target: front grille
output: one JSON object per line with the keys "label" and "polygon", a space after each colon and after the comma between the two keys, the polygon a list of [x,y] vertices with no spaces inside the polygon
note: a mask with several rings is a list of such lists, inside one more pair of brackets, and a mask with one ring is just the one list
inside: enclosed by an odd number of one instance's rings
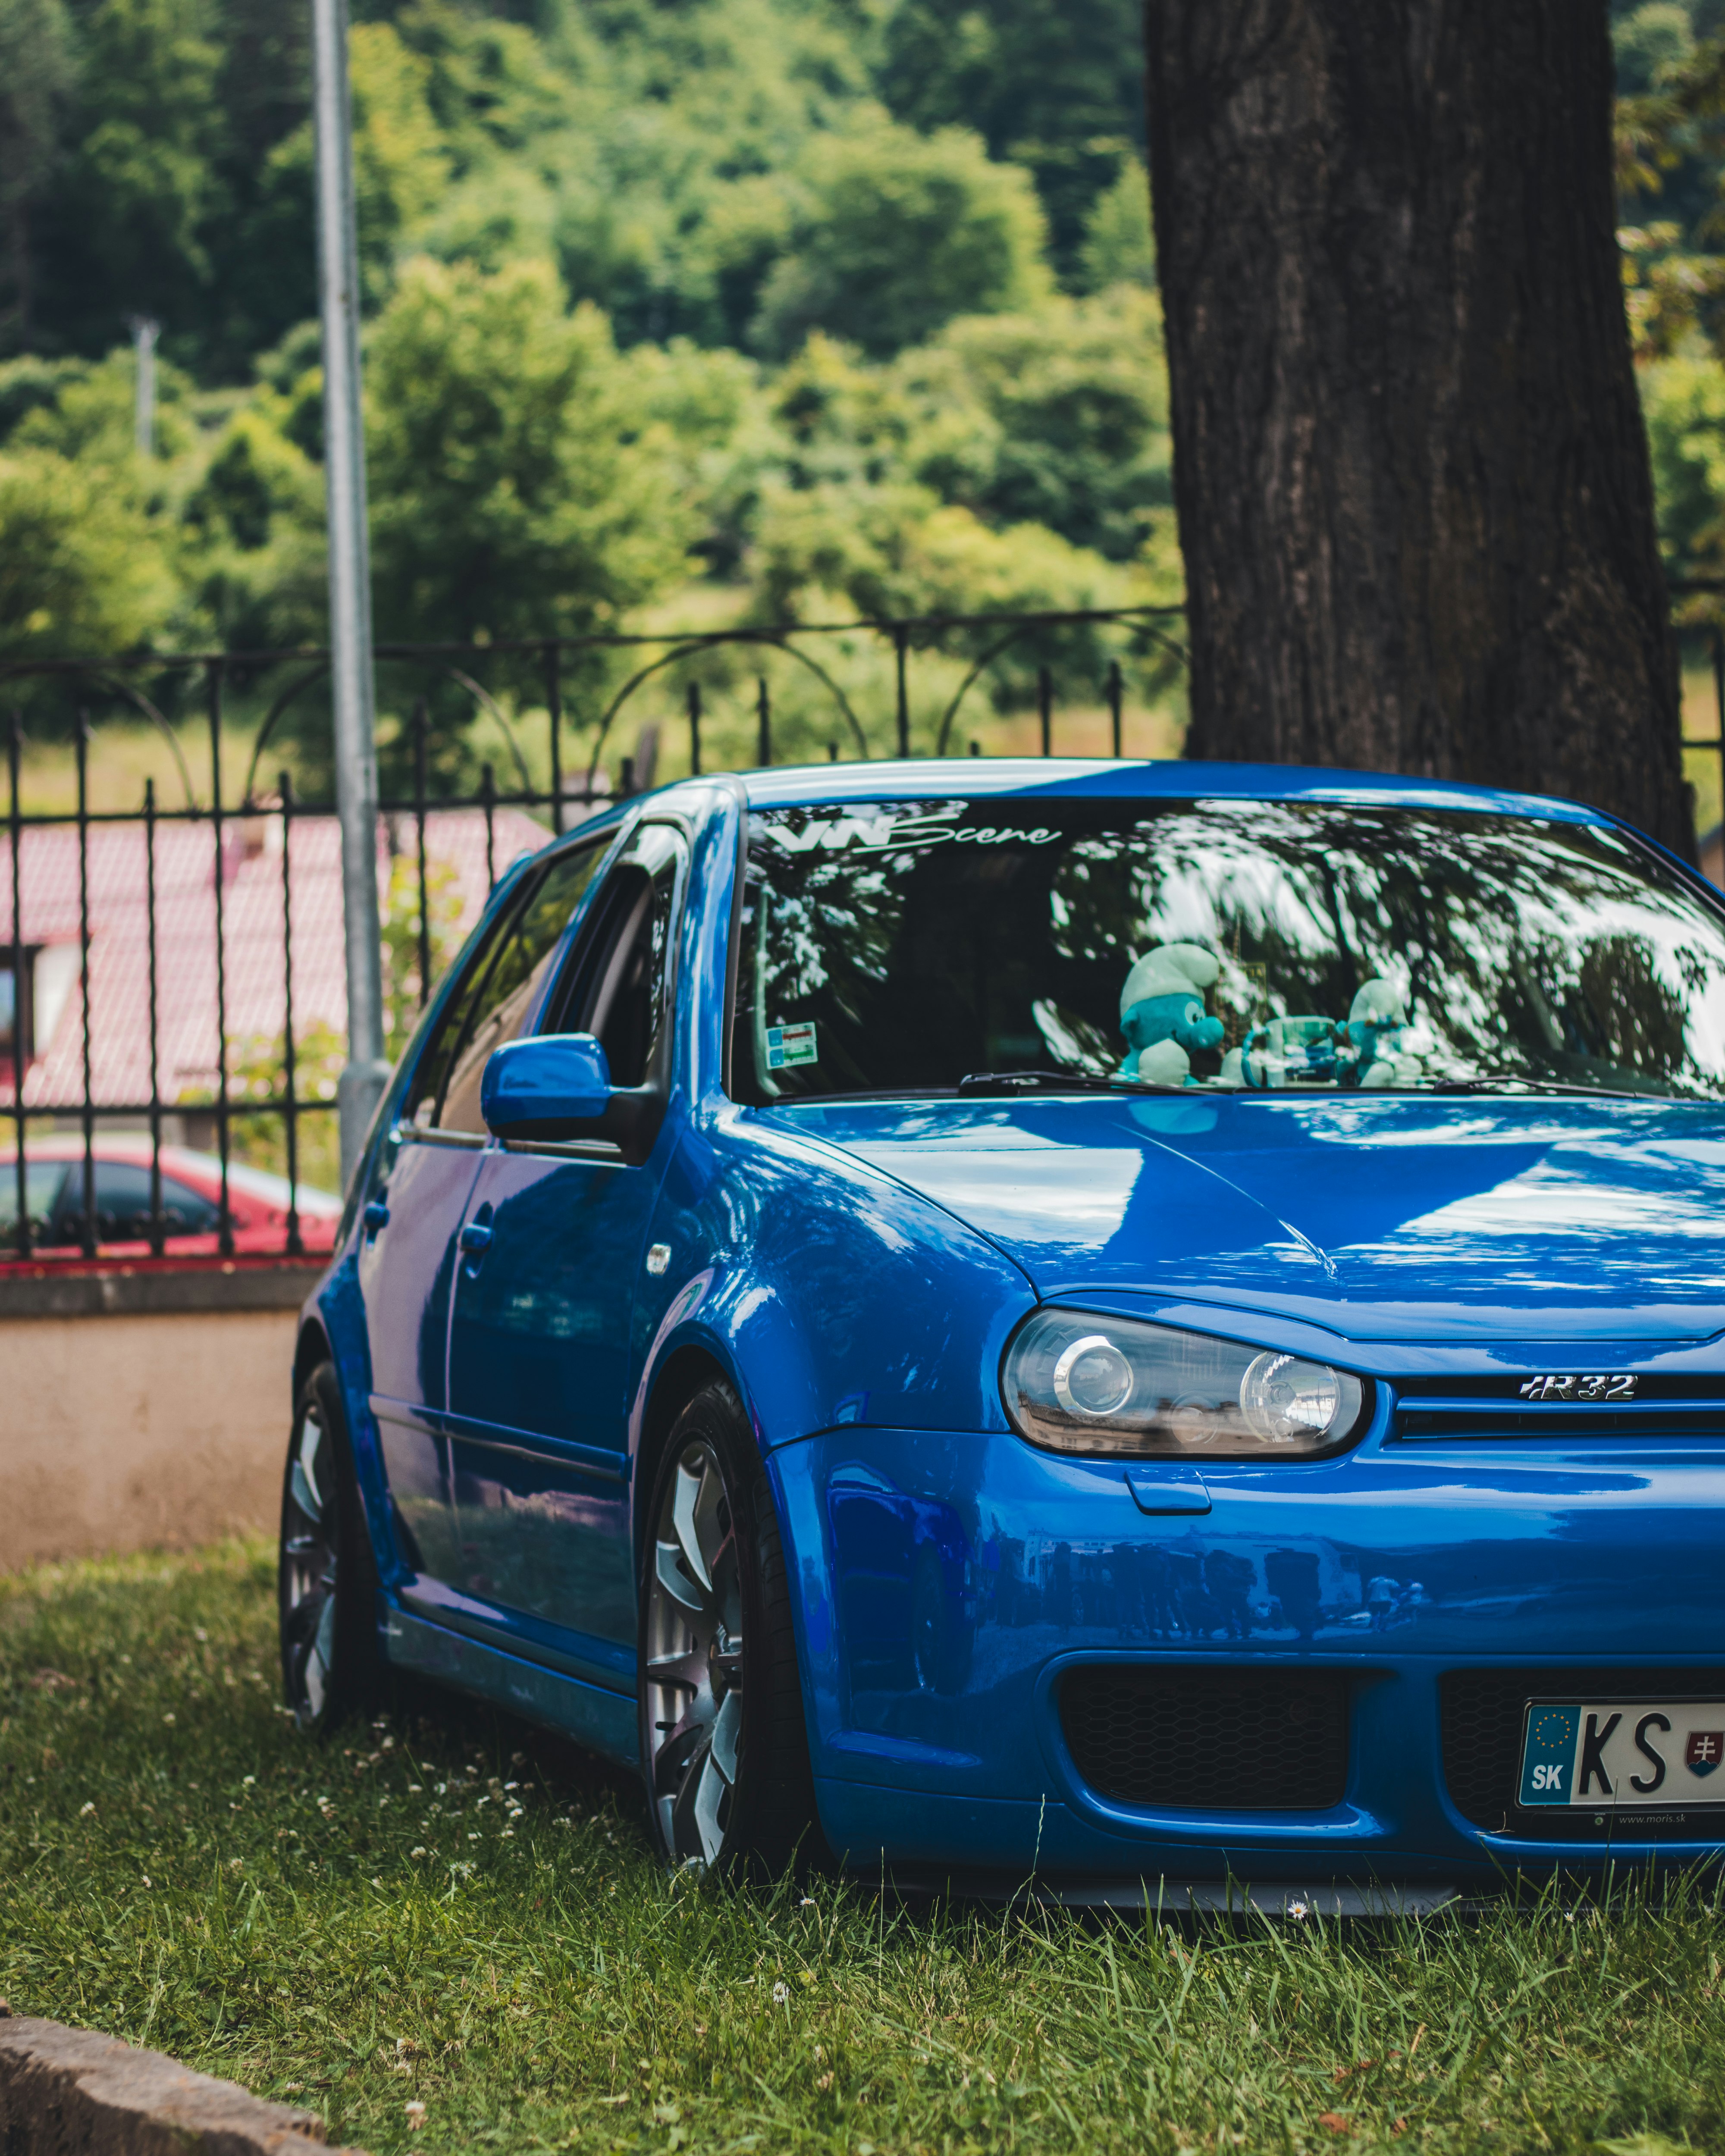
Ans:
{"label": "front grille", "polygon": [[1725,1388],[1717,1374],[1688,1377],[1638,1374],[1635,1398],[1625,1401],[1572,1402],[1524,1399],[1519,1394],[1520,1378],[1509,1373],[1481,1378],[1448,1377],[1404,1380],[1399,1387],[1390,1436],[1402,1441],[1583,1440],[1592,1441],[1684,1438],[1718,1439],[1725,1435]]}
{"label": "front grille", "polygon": [[1325,1811],[1341,1803],[1348,1784],[1348,1728],[1347,1679],[1341,1676],[1246,1672],[1228,1668],[1149,1668],[1132,1665],[1090,1664],[1070,1670],[1060,1683],[1060,1724],[1078,1774],[1097,1794],[1115,1801],[1155,1808],[1280,1811]]}
{"label": "front grille", "polygon": [[1725,1697],[1725,1670],[1715,1669],[1548,1669],[1477,1670],[1448,1672],[1440,1682],[1443,1772],[1451,1801],[1465,1818],[1485,1830],[1536,1839],[1599,1841],[1611,1837],[1710,1839],[1718,1833],[1718,1814],[1658,1818],[1632,1825],[1621,1812],[1597,1826],[1592,1810],[1543,1809],[1536,1814],[1517,1813],[1517,1802],[1526,1706],[1530,1698]]}

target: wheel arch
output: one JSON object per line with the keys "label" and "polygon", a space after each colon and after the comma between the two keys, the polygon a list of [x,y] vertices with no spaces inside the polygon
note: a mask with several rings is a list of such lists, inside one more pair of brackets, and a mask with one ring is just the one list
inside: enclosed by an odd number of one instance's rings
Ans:
{"label": "wheel arch", "polygon": [[297,1403],[300,1389],[312,1371],[322,1362],[334,1360],[333,1351],[325,1328],[319,1319],[313,1317],[302,1322],[296,1342],[292,1369],[293,1400]]}
{"label": "wheel arch", "polygon": [[684,1407],[711,1383],[721,1380],[742,1400],[743,1396],[735,1374],[711,1348],[698,1341],[687,1341],[675,1348],[656,1373],[642,1414],[639,1440],[633,1471],[634,1553],[639,1568],[649,1527],[648,1512],[653,1483],[670,1434]]}
{"label": "wheel arch", "polygon": [[391,1579],[402,1563],[393,1532],[393,1502],[382,1460],[368,1414],[357,1408],[331,1328],[321,1312],[314,1307],[303,1317],[296,1342],[292,1369],[292,1400],[296,1409],[302,1386],[321,1363],[332,1364],[346,1422],[362,1510],[372,1547],[372,1558],[381,1579]]}

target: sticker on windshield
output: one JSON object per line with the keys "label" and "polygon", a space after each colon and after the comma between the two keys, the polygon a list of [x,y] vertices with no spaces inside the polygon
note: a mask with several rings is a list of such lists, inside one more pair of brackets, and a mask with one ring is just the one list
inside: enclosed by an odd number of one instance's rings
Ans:
{"label": "sticker on windshield", "polygon": [[766,1028],[767,1062],[768,1069],[814,1063],[819,1060],[815,1024],[811,1022],[788,1025],[782,1024]]}

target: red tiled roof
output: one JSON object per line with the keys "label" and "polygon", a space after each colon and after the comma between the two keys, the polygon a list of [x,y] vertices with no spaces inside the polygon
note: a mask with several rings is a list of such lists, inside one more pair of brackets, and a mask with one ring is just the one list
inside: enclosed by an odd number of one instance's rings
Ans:
{"label": "red tiled roof", "polygon": [[[93,825],[89,831],[91,1097],[99,1106],[136,1106],[150,1100],[149,974],[145,829],[140,824]],[[159,1089],[165,1103],[214,1088],[218,1052],[214,845],[208,824],[161,824],[156,829]],[[283,828],[278,816],[225,823],[223,892],[226,1030],[230,1043],[280,1037],[285,1028]],[[294,1023],[296,1038],[319,1020],[346,1035],[346,994],[338,825],[332,816],[295,818],[290,833]],[[27,828],[19,844],[23,941],[28,945],[79,945],[79,839],[75,826]],[[482,810],[433,810],[425,826],[427,860],[454,871],[447,895],[464,932],[475,920],[490,890]],[[74,979],[48,1041],[39,1040],[23,1090],[26,1106],[78,1106],[83,1100],[83,1001]],[[495,811],[493,856],[499,875],[520,854],[545,844],[548,832],[519,808]],[[0,947],[13,942],[10,836],[0,831]],[[12,1103],[14,1083],[9,1059],[0,1059],[0,1101]],[[389,876],[388,834],[379,825],[380,892]],[[414,826],[404,819],[399,842],[414,846]]]}

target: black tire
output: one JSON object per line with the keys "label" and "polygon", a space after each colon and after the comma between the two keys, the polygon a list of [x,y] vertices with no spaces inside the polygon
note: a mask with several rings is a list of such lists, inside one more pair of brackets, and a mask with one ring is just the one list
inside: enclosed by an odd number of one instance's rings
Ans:
{"label": "black tire", "polygon": [[301,1729],[321,1736],[352,1713],[368,1710],[383,1697],[386,1670],[377,1624],[377,1574],[361,1501],[338,1382],[333,1365],[326,1362],[313,1368],[300,1386],[285,1472],[279,1562],[279,1618],[285,1697]]}
{"label": "black tire", "polygon": [[776,1877],[797,1861],[818,1861],[826,1855],[818,1826],[785,1563],[769,1480],[746,1415],[731,1388],[715,1381],[685,1405],[672,1429],[652,1480],[639,1578],[639,1748],[654,1840],[665,1861]]}

